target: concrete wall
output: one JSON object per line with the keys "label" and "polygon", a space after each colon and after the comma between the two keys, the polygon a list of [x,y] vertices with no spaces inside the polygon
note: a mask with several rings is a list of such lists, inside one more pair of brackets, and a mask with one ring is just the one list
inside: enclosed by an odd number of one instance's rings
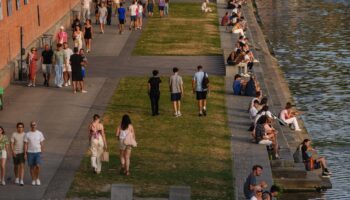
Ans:
{"label": "concrete wall", "polygon": [[[78,4],[81,0],[28,0],[28,4],[24,6],[24,0],[20,0],[20,7],[17,11],[16,4],[16,0],[11,0],[12,4],[12,16],[7,16],[7,0],[2,0],[2,8],[3,18],[0,22],[0,87],[6,87],[14,77],[15,71],[14,67],[16,62],[14,59],[19,55],[20,47],[20,26],[23,26],[24,40],[24,48],[29,46],[44,33],[53,28],[54,30],[49,32],[54,32],[59,26],[58,21],[61,21],[62,25],[68,25],[70,22],[70,10]],[[37,8],[39,5],[40,21],[40,27],[38,23],[38,13]],[[65,18],[65,20],[61,19]]]}

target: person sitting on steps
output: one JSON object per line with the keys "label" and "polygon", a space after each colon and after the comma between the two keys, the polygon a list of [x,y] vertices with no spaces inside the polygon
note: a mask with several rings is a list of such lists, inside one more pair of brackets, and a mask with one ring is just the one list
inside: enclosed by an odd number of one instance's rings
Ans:
{"label": "person sitting on steps", "polygon": [[293,125],[295,131],[303,131],[300,128],[296,117],[298,113],[292,111],[292,104],[289,102],[287,102],[285,107],[286,108],[282,110],[280,114],[280,119],[285,122],[285,123],[289,125]]}

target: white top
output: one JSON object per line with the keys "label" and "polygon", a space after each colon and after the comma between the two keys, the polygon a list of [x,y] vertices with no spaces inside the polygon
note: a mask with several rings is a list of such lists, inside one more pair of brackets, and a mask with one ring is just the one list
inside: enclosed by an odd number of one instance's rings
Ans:
{"label": "white top", "polygon": [[14,152],[17,154],[23,153],[24,151],[24,138],[25,134],[24,132],[22,133],[14,132],[11,137],[11,143],[14,143]]}
{"label": "white top", "polygon": [[129,7],[130,13],[131,16],[136,16],[136,12],[138,7],[136,4],[133,4]]}
{"label": "white top", "polygon": [[143,11],[143,7],[144,6],[140,5],[138,7],[138,15],[141,16],[142,16]]}
{"label": "white top", "polygon": [[207,3],[205,2],[203,2],[201,7],[202,11],[205,11],[207,7]]}
{"label": "white top", "polygon": [[249,199],[252,200],[259,200],[254,196],[253,196]]}
{"label": "white top", "polygon": [[120,133],[119,138],[120,140],[124,140],[129,132],[128,130],[130,129],[128,129],[124,130],[120,129]]}
{"label": "white top", "polygon": [[256,115],[257,117],[258,110],[253,106],[252,108],[251,106],[250,112],[249,110],[251,120],[254,122],[255,120]]}
{"label": "white top", "polygon": [[24,137],[24,142],[28,144],[28,150],[26,150],[30,153],[37,153],[41,152],[41,144],[39,144],[45,140],[43,133],[37,130],[33,132],[31,131],[27,132]]}
{"label": "white top", "polygon": [[70,65],[70,58],[72,54],[73,56],[73,51],[69,48],[65,49],[64,50],[64,51],[66,58],[67,65]]}
{"label": "white top", "polygon": [[280,119],[284,121],[286,121],[286,116],[288,115],[288,111],[289,110],[285,109],[281,111],[280,115]]}
{"label": "white top", "polygon": [[99,7],[99,10],[100,18],[104,18],[108,16],[107,15],[108,12],[106,7]]}
{"label": "white top", "polygon": [[84,9],[90,9],[90,5],[92,2],[92,0],[82,0],[82,4]]}

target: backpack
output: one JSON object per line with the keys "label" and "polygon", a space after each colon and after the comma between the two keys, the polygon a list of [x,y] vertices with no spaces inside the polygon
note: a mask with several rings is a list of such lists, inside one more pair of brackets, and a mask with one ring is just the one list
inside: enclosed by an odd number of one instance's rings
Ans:
{"label": "backpack", "polygon": [[299,145],[296,150],[293,154],[294,162],[297,163],[303,163],[301,148],[302,145]]}
{"label": "backpack", "polygon": [[202,82],[202,88],[203,90],[208,89],[209,81],[209,79],[206,72],[204,72],[204,76]]}

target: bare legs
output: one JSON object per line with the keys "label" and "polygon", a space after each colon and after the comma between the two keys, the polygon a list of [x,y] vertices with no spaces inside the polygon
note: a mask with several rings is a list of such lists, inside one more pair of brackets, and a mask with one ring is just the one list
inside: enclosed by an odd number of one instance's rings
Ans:
{"label": "bare legs", "polygon": [[20,163],[22,164],[14,165],[14,173],[17,180],[18,177],[18,179],[23,181],[24,177],[24,163]]}
{"label": "bare legs", "polygon": [[6,158],[2,158],[1,161],[1,181],[4,182],[5,181],[5,177],[6,163]]}
{"label": "bare legs", "polygon": [[39,165],[34,165],[36,166],[31,166],[30,168],[30,172],[32,179],[32,180],[36,180],[39,179],[40,167]]}
{"label": "bare legs", "polygon": [[127,149],[123,150],[120,150],[120,159],[122,170],[124,170],[123,173],[128,176],[129,175],[130,175],[129,171],[130,167],[130,161],[131,153],[131,149]]}
{"label": "bare legs", "polygon": [[181,101],[173,101],[173,105],[174,113],[175,116],[180,116],[181,114],[180,110],[181,106]]}
{"label": "bare legs", "polygon": [[85,39],[85,45],[88,53],[89,52],[91,51],[91,39]]}

